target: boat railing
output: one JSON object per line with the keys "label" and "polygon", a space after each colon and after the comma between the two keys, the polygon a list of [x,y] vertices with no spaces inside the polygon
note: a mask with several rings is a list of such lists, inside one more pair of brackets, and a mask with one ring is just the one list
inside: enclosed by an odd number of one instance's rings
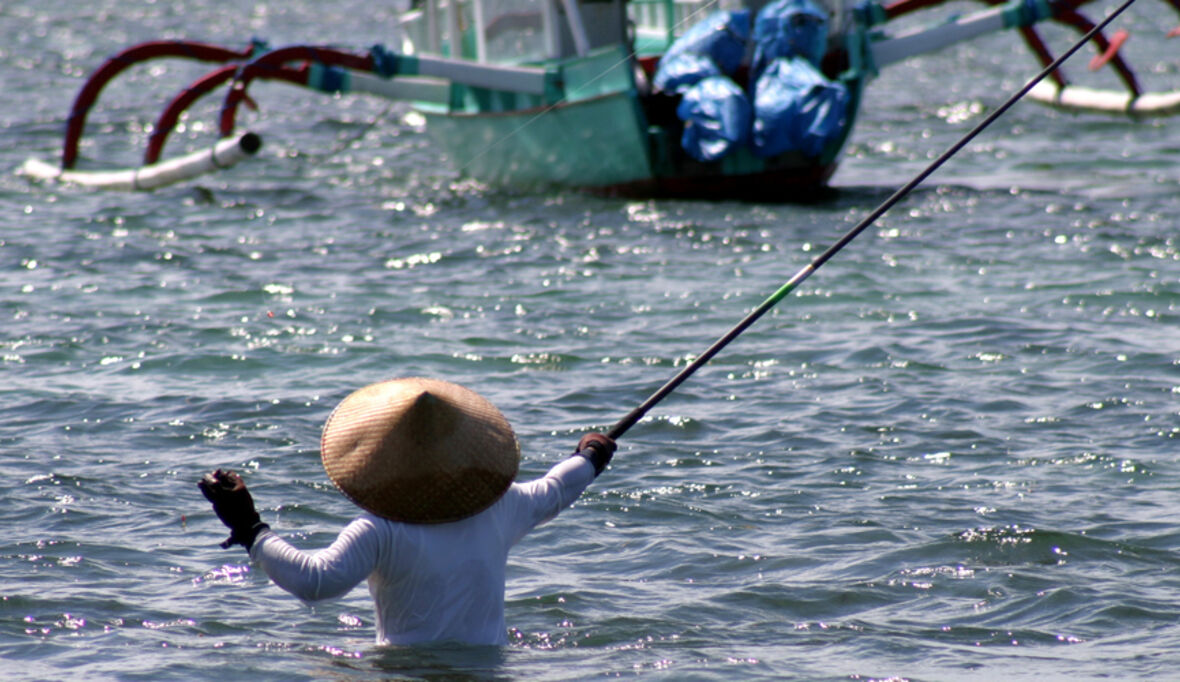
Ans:
{"label": "boat railing", "polygon": [[526,64],[589,54],[594,48],[621,42],[626,34],[626,17],[623,0],[425,0],[419,6],[403,15],[400,24],[404,38],[402,52],[409,54],[425,54],[497,64]]}

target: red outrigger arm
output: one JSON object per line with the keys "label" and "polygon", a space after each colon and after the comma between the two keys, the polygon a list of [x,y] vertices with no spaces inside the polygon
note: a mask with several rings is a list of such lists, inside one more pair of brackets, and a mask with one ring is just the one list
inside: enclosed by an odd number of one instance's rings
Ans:
{"label": "red outrigger arm", "polygon": [[125,69],[138,63],[159,58],[185,58],[200,61],[222,63],[249,59],[260,46],[255,43],[240,51],[193,41],[155,41],[133,46],[111,57],[89,78],[75,99],[68,119],[61,166],[63,170],[72,169],[76,163],[79,143],[89,111],[106,84]]}
{"label": "red outrigger arm", "polygon": [[[185,89],[171,101],[158,118],[149,139],[144,158],[144,165],[154,164],[160,160],[167,137],[176,125],[181,115],[198,99],[233,78],[242,68],[240,64],[231,64],[219,68],[207,74]],[[298,70],[282,67],[268,73],[268,77],[275,78],[302,85],[307,83],[307,66]]]}
{"label": "red outrigger arm", "polygon": [[168,136],[175,127],[180,117],[196,100],[233,78],[234,82],[223,108],[222,119],[222,137],[232,135],[235,109],[246,96],[245,90],[252,79],[280,80],[303,86],[308,86],[310,69],[306,63],[300,68],[289,67],[285,63],[299,60],[367,71],[373,69],[374,61],[370,55],[359,55],[321,47],[299,46],[283,48],[257,56],[266,47],[256,42],[239,51],[203,43],[188,41],[154,41],[128,48],[107,60],[87,81],[75,99],[68,121],[62,156],[61,169],[70,170],[76,164],[79,145],[89,111],[106,85],[125,69],[148,60],[167,58],[182,58],[225,64],[197,80],[173,99],[157,119],[144,156],[144,165],[150,165],[159,162]]}
{"label": "red outrigger arm", "polygon": [[[1126,87],[1132,98],[1138,97],[1142,92],[1134,74],[1120,55],[1116,53],[1109,57],[1109,63],[1116,71]],[[1063,11],[1056,17],[1058,21],[1076,29],[1079,33],[1084,34],[1091,30],[1095,25],[1092,21],[1080,14],[1074,9],[1068,9]],[[1100,55],[1108,52],[1111,46],[1111,41],[1100,31],[1094,37],[1094,43]],[[1064,75],[1060,84],[1064,86]]]}
{"label": "red outrigger arm", "polygon": [[[351,53],[317,46],[292,46],[274,50],[263,55],[242,66],[224,100],[219,119],[220,136],[226,137],[233,133],[237,109],[241,102],[247,99],[246,91],[251,81],[258,78],[286,81],[297,85],[308,86],[310,71],[309,64],[340,67],[358,71],[373,71],[376,63],[372,53],[362,54]],[[305,61],[304,67],[296,70],[284,66],[287,62]]]}
{"label": "red outrigger arm", "polygon": [[[1047,18],[1074,29],[1081,34],[1087,33],[1095,26],[1093,22],[1078,12],[1077,8],[1092,0],[1049,0],[1038,8],[1034,0],[1027,3],[1029,11],[1047,12]],[[1103,59],[1102,64],[1109,63],[1115,70],[1129,93],[1129,102],[1137,98],[1143,93],[1136,76],[1117,50],[1122,41],[1114,44],[1100,31],[1093,38],[1094,44]],[[1026,44],[1045,68],[1055,60],[1043,39],[1031,24],[1018,27]],[[943,4],[946,0],[898,0],[881,8],[886,19],[891,19],[916,11]],[[1059,69],[1050,76],[1060,90],[1069,85],[1066,77]],[[985,4],[991,6],[1011,5],[1009,0],[979,0]],[[1180,14],[1180,0],[1165,0],[1170,5]]]}

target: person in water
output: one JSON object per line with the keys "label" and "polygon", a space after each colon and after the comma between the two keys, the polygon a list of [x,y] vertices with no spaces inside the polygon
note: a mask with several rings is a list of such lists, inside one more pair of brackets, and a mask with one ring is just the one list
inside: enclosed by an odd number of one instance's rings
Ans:
{"label": "person in water", "polygon": [[519,446],[510,425],[495,406],[474,391],[443,380],[405,377],[370,385],[347,396],[330,415],[322,432],[321,457],[330,480],[363,510],[326,549],[310,554],[293,547],[263,523],[245,484],[237,473],[217,469],[197,484],[231,534],[221,547],[239,544],[279,587],[308,602],[341,596],[366,579],[376,607],[376,639],[379,644],[409,644],[449,640],[473,644],[507,644],[504,602],[508,550],[533,528],[549,520],[572,503],[609,463],[617,445],[600,432],[583,435],[574,454],[552,467],[542,478],[525,483],[514,482],[519,465]]}

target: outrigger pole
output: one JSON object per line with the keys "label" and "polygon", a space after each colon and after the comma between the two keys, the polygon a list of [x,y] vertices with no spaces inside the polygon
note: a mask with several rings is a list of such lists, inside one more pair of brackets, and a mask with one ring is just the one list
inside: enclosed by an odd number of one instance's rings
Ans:
{"label": "outrigger pole", "polygon": [[1123,4],[1089,30],[1084,36],[1025,85],[911,180],[900,188],[832,245],[799,271],[737,324],[640,405],[615,424],[607,434],[611,439],[618,439],[670,393],[795,289],[799,285],[932,174],[1043,80],[1059,68],[1062,64],[1136,1],[1126,0]]}

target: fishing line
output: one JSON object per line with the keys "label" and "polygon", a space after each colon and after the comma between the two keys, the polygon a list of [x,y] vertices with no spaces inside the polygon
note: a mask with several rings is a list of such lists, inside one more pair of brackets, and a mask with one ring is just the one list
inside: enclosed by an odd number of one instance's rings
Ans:
{"label": "fishing line", "polygon": [[1123,4],[1091,29],[1068,50],[1046,67],[1037,75],[911,180],[900,188],[831,246],[798,272],[769,297],[640,405],[613,426],[607,435],[613,439],[618,439],[656,405],[798,286],[959,151],[1031,90],[1035,85],[1048,76],[1136,1],[1126,0]]}
{"label": "fishing line", "polygon": [[376,126],[382,122],[388,117],[395,105],[400,104],[395,100],[389,102],[382,111],[364,125],[360,132],[348,137],[343,140],[338,140],[333,148],[321,154],[315,154],[309,155],[311,159],[320,158],[330,158],[338,154],[351,147],[372,131]]}

